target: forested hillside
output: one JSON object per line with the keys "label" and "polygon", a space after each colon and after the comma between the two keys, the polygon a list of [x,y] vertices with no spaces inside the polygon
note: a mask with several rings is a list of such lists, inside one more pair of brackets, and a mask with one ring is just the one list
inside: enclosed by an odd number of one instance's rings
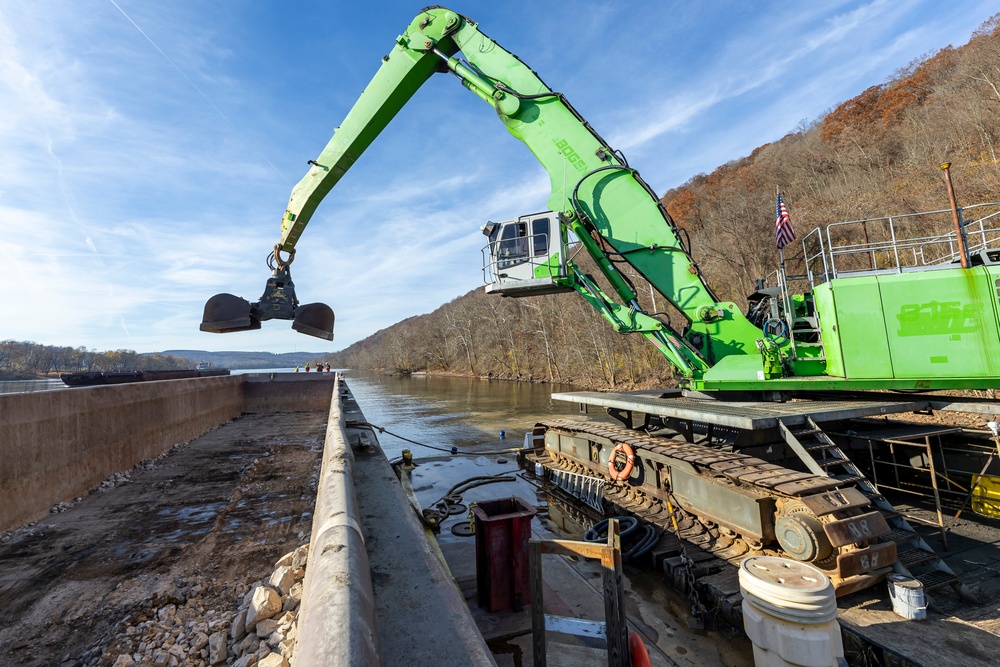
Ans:
{"label": "forested hillside", "polygon": [[750,156],[728,163],[707,175],[699,175],[662,197],[670,216],[692,235],[700,264],[721,296],[739,302],[753,287],[753,280],[775,269],[773,234],[775,187],[780,186],[799,235],[829,223],[947,208],[949,203],[939,164],[950,161],[960,206],[1000,199],[1000,167],[997,160],[1000,138],[1000,14],[984,24],[963,48],[947,47],[899,72],[893,80],[872,87],[842,104],[808,128],[756,149]]}
{"label": "forested hillside", "polygon": [[[774,222],[775,187],[780,187],[799,235],[829,223],[948,208],[948,198],[939,164],[949,161],[960,205],[1000,200],[1000,13],[989,20],[960,48],[947,47],[912,64],[887,81],[838,106],[823,118],[710,173],[695,176],[661,198],[673,220],[690,234],[693,254],[718,297],[743,305],[755,282],[775,269]],[[395,370],[465,373],[495,377],[568,382],[605,387],[664,385],[672,375],[669,367],[642,337],[617,335],[577,294],[565,294],[509,300],[485,294],[478,288],[427,315],[406,319],[328,358],[336,366]],[[657,294],[655,305],[635,272],[644,307],[664,311],[663,298]],[[947,227],[926,232],[948,233]]]}
{"label": "forested hillside", "polygon": [[322,357],[324,353],[308,352],[279,353],[244,351],[225,351],[185,350],[178,349],[164,351],[159,354],[180,358],[186,360],[192,368],[199,363],[205,362],[210,363],[216,368],[239,369],[254,369],[287,368],[302,366],[309,361],[313,361]]}
{"label": "forested hillside", "polygon": [[199,350],[170,350],[152,353],[140,353],[130,350],[97,351],[85,347],[51,346],[26,341],[0,340],[0,379],[32,378],[53,372],[161,370],[192,369],[202,362],[208,362],[217,368],[239,369],[258,368],[289,368],[303,365],[308,361],[314,361],[322,357],[323,353],[307,352],[283,353],[230,351],[226,352],[214,352]]}
{"label": "forested hillside", "polygon": [[84,347],[52,346],[26,341],[0,340],[0,379],[32,378],[52,372],[103,371],[167,370],[195,368],[188,360],[159,353],[144,354],[129,350],[98,351]]}

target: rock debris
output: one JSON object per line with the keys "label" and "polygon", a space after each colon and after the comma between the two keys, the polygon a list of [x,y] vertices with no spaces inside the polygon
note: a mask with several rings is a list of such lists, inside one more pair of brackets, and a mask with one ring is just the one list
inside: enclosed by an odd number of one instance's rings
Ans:
{"label": "rock debris", "polygon": [[103,646],[95,646],[79,658],[65,657],[63,666],[95,665],[117,667],[164,667],[233,665],[237,667],[289,667],[294,664],[298,612],[308,553],[308,543],[282,556],[271,573],[250,585],[243,586],[234,598],[234,609],[204,608],[209,586],[203,583],[182,583],[168,592],[157,594],[141,612],[121,626],[120,633]]}

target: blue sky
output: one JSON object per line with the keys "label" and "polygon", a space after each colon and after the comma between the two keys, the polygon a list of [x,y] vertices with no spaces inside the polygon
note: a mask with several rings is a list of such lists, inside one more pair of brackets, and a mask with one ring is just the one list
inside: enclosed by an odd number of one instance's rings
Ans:
{"label": "blue sky", "polygon": [[[325,301],[337,312],[336,339],[331,343],[294,333],[287,322],[265,322],[263,330],[218,336],[197,331],[205,299],[221,291],[257,300],[269,274],[263,261],[276,240],[289,193],[328,140],[404,28],[422,7],[421,3],[233,0],[5,0],[0,6],[0,253],[7,285],[0,293],[0,338],[96,348],[320,351],[339,349],[405,317],[426,313],[482,283],[479,225],[544,209],[548,179],[524,146],[508,135],[489,108],[446,75],[433,77],[328,196],[299,242],[293,274],[301,302]],[[529,2],[460,0],[448,6],[478,21],[480,29],[523,59],[578,109],[659,193],[780,137],[930,51],[961,43],[996,10],[995,1],[753,2]]]}

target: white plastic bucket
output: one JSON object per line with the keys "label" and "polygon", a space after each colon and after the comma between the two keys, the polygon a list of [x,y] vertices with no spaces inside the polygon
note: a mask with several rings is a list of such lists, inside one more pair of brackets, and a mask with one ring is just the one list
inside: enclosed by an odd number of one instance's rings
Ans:
{"label": "white plastic bucket", "polygon": [[844,655],[840,628],[837,622],[837,607],[834,589],[828,577],[819,569],[807,563],[777,557],[758,556],[745,559],[738,570],[743,600],[744,629],[754,646],[755,667],[839,667]]}
{"label": "white plastic bucket", "polygon": [[925,592],[922,584],[919,580],[903,574],[890,574],[886,576],[888,584],[890,598],[895,613],[904,618],[912,620],[925,620],[927,616],[926,612],[927,604]]}

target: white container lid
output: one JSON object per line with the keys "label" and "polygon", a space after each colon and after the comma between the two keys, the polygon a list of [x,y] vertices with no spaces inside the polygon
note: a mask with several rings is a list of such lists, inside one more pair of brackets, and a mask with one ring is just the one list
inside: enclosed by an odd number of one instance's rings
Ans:
{"label": "white container lid", "polygon": [[755,556],[743,559],[739,571],[739,580],[745,600],[761,611],[783,620],[804,624],[821,624],[835,619],[837,615],[835,591],[830,579],[815,566],[795,560],[769,556]]}

